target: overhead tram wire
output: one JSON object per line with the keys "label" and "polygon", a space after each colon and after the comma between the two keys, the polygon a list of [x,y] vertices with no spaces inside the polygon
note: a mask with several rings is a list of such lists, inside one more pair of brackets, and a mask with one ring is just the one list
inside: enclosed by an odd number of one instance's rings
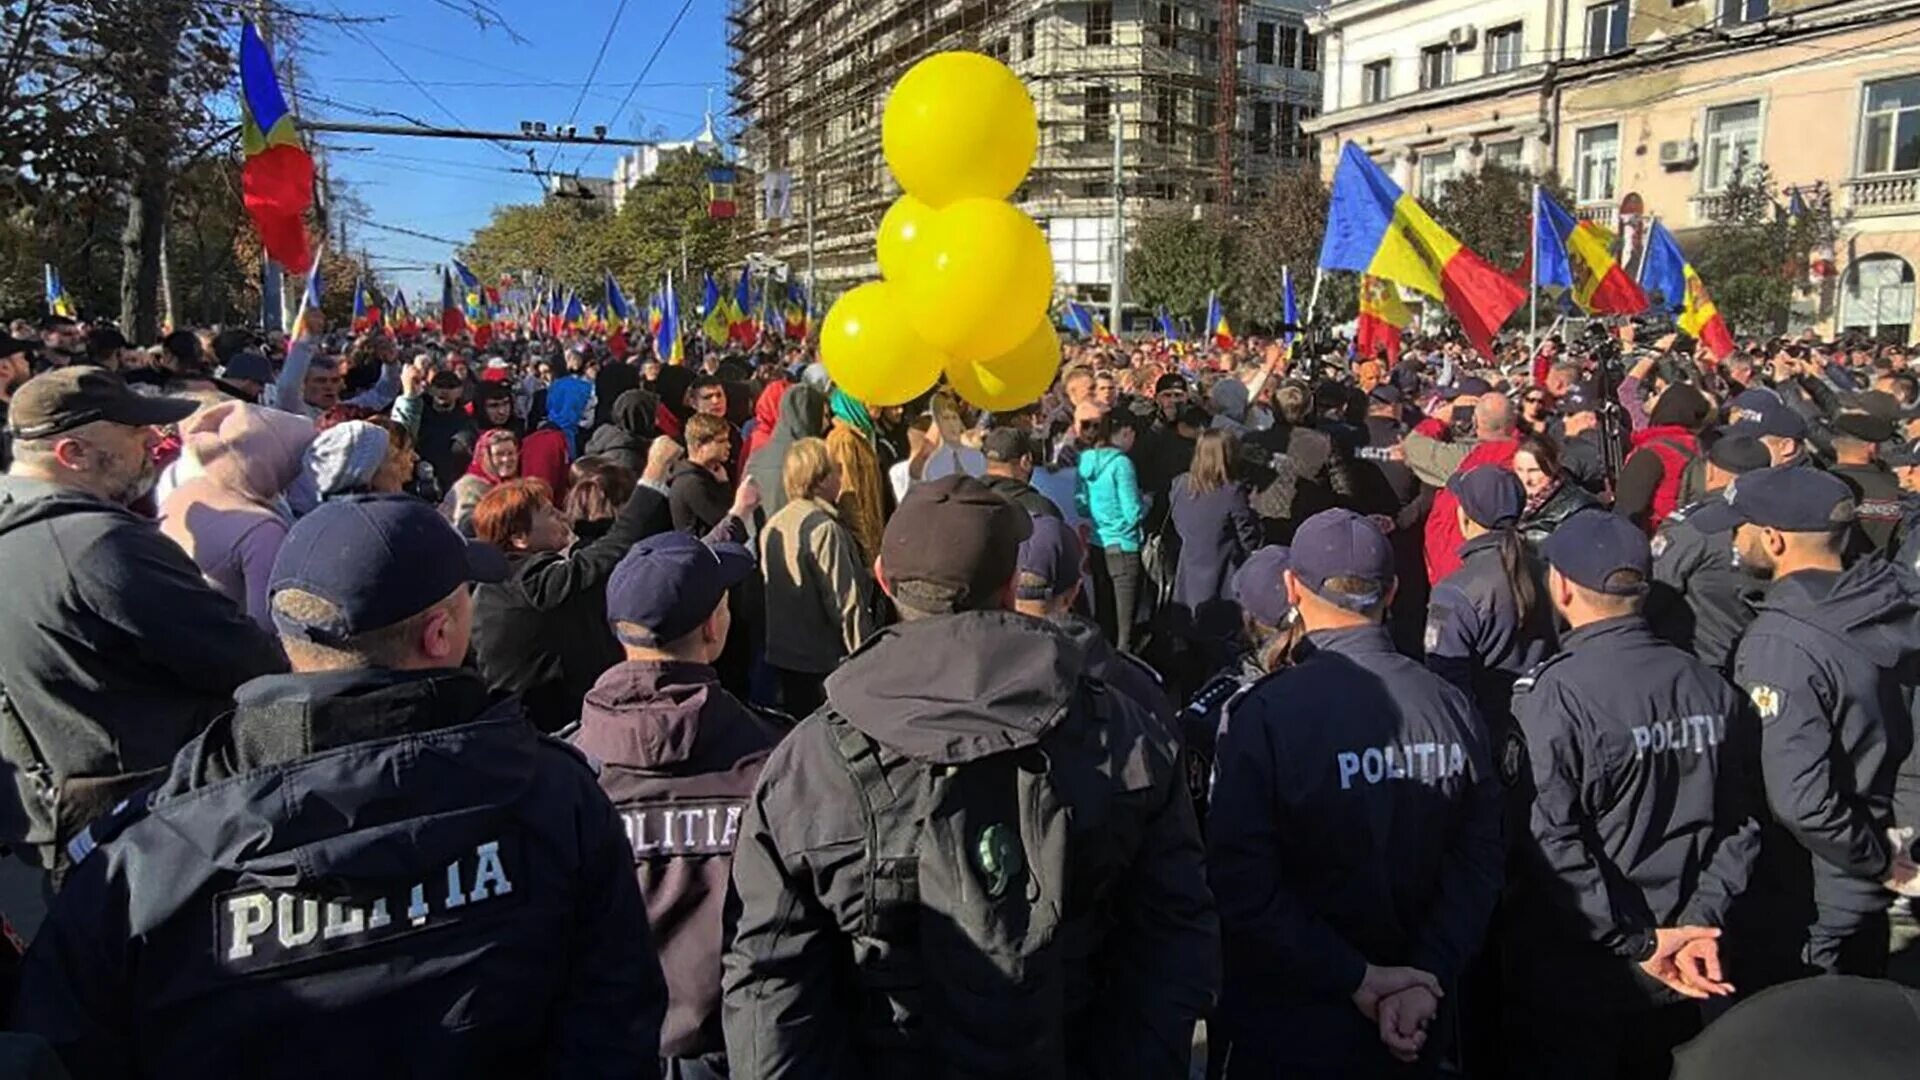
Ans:
{"label": "overhead tram wire", "polygon": [[624,112],[692,6],[692,0],[683,0],[681,6],[661,37],[611,116],[607,125],[609,131],[614,130]]}
{"label": "overhead tram wire", "polygon": [[[628,5],[629,0],[619,0],[586,78],[563,126],[573,125],[602,64],[613,36]],[[550,155],[546,168],[550,172],[561,150],[556,146]]]}

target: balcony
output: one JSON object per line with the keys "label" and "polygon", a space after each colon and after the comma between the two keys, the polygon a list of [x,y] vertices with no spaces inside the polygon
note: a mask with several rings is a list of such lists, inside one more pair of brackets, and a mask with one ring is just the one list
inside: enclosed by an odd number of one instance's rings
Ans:
{"label": "balcony", "polygon": [[1692,223],[1697,226],[1713,224],[1723,218],[1727,203],[1727,198],[1724,194],[1708,193],[1694,194],[1689,199],[1692,215]]}
{"label": "balcony", "polygon": [[1903,172],[1851,178],[1844,181],[1847,211],[1858,217],[1882,216],[1920,212],[1920,172]]}
{"label": "balcony", "polygon": [[1617,213],[1617,208],[1612,202],[1596,202],[1575,206],[1575,216],[1583,221],[1591,221],[1609,229],[1613,228]]}

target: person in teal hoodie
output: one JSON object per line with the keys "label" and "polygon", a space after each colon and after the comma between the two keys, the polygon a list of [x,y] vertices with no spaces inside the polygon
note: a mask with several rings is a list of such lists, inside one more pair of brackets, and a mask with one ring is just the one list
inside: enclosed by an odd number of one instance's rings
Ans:
{"label": "person in teal hoodie", "polygon": [[1108,640],[1119,650],[1130,651],[1134,638],[1135,615],[1142,575],[1141,555],[1146,510],[1129,452],[1135,436],[1134,428],[1111,413],[1081,425],[1083,447],[1077,462],[1079,484],[1076,494],[1077,511],[1090,524],[1092,545],[1099,553],[1091,558],[1096,619]]}

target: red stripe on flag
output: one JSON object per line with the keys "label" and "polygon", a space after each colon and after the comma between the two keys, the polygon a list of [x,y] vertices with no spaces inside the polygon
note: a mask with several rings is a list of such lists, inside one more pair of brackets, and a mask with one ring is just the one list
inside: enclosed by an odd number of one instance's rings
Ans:
{"label": "red stripe on flag", "polygon": [[1442,267],[1441,280],[1445,303],[1477,350],[1487,359],[1493,359],[1492,339],[1503,324],[1525,301],[1527,292],[1470,249],[1463,247]]}

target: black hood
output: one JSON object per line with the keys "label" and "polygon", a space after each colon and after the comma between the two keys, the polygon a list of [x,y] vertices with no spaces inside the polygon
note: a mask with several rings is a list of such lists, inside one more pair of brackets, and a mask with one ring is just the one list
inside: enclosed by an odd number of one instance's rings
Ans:
{"label": "black hood", "polygon": [[851,724],[879,742],[913,758],[937,764],[957,764],[1035,743],[1064,718],[1086,664],[1083,649],[1066,631],[1050,623],[1009,611],[963,613],[896,625],[873,636],[826,680],[827,702]]}
{"label": "black hood", "polygon": [[1774,612],[1817,628],[1860,650],[1879,667],[1891,668],[1920,655],[1920,584],[1889,563],[1872,558],[1842,572],[1806,571],[1775,581],[1757,607],[1760,613]]}
{"label": "black hood", "polygon": [[613,404],[610,418],[611,422],[628,435],[637,439],[649,441],[657,434],[656,416],[659,399],[653,394],[641,389],[630,389],[620,394]]}
{"label": "black hood", "polygon": [[0,535],[20,528],[75,514],[102,514],[120,516],[144,521],[126,508],[85,493],[50,482],[26,477],[0,476]]}

